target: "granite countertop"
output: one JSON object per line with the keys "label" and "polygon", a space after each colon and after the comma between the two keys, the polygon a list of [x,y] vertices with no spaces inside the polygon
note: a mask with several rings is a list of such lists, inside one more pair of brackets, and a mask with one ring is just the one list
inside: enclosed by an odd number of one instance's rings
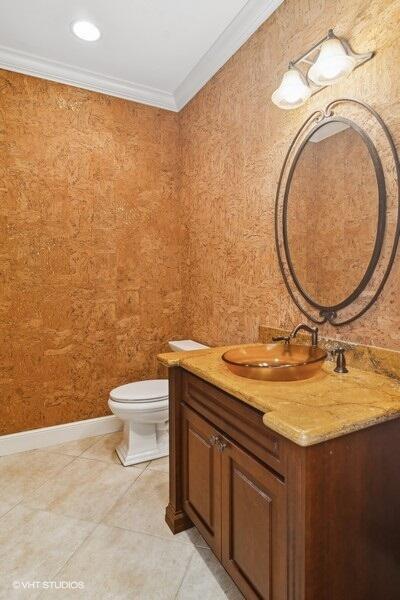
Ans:
{"label": "granite countertop", "polygon": [[301,446],[309,446],[398,417],[400,413],[400,381],[379,374],[351,367],[348,374],[337,374],[333,372],[334,364],[327,361],[319,374],[309,380],[290,382],[265,382],[245,378],[232,374],[220,357],[226,350],[239,346],[228,346],[201,350],[160,354],[157,359],[167,367],[179,366],[230,394],[264,413],[263,421],[266,426]]}

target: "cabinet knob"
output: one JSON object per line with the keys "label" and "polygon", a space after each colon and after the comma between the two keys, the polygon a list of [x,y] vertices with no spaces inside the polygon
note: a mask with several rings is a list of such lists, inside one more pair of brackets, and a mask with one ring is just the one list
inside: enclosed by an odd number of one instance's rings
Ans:
{"label": "cabinet knob", "polygon": [[222,438],[217,435],[213,435],[209,438],[209,442],[211,446],[215,446],[219,452],[223,452],[224,450],[227,446],[227,442]]}
{"label": "cabinet knob", "polygon": [[216,446],[219,452],[223,452],[227,446],[227,444],[223,439],[219,438],[218,439],[216,443]]}

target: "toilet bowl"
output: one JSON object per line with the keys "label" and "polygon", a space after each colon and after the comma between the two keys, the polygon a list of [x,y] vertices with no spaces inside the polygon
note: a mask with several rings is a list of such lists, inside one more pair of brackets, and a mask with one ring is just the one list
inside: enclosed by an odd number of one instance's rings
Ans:
{"label": "toilet bowl", "polygon": [[[127,466],[169,455],[168,414],[168,379],[154,379],[134,382],[117,387],[110,392],[108,404],[112,413],[123,421],[123,434],[122,441],[115,450],[122,464]],[[175,351],[195,350],[208,347],[191,340],[169,341],[170,348]]]}

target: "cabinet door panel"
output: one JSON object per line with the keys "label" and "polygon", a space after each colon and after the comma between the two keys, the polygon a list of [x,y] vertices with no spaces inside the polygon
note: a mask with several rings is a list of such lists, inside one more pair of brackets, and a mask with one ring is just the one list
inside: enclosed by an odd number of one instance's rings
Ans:
{"label": "cabinet door panel", "polygon": [[286,497],[284,483],[264,466],[255,459],[229,441],[222,455],[222,563],[247,598],[251,599],[276,600],[286,600],[286,577],[287,573],[286,546]]}
{"label": "cabinet door panel", "polygon": [[183,406],[183,501],[184,509],[187,514],[216,554],[220,558],[221,536],[221,457],[213,443],[213,437],[217,435],[217,431],[206,421],[186,406]]}

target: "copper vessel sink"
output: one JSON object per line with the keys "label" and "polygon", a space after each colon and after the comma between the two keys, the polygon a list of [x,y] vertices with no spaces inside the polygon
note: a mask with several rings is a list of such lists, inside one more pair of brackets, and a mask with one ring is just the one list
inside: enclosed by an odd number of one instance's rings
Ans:
{"label": "copper vessel sink", "polygon": [[327,353],[321,348],[303,345],[287,344],[268,344],[231,349],[223,354],[222,359],[233,373],[240,376],[257,380],[274,381],[290,381],[307,379],[315,375],[321,368],[323,363],[327,357]]}

